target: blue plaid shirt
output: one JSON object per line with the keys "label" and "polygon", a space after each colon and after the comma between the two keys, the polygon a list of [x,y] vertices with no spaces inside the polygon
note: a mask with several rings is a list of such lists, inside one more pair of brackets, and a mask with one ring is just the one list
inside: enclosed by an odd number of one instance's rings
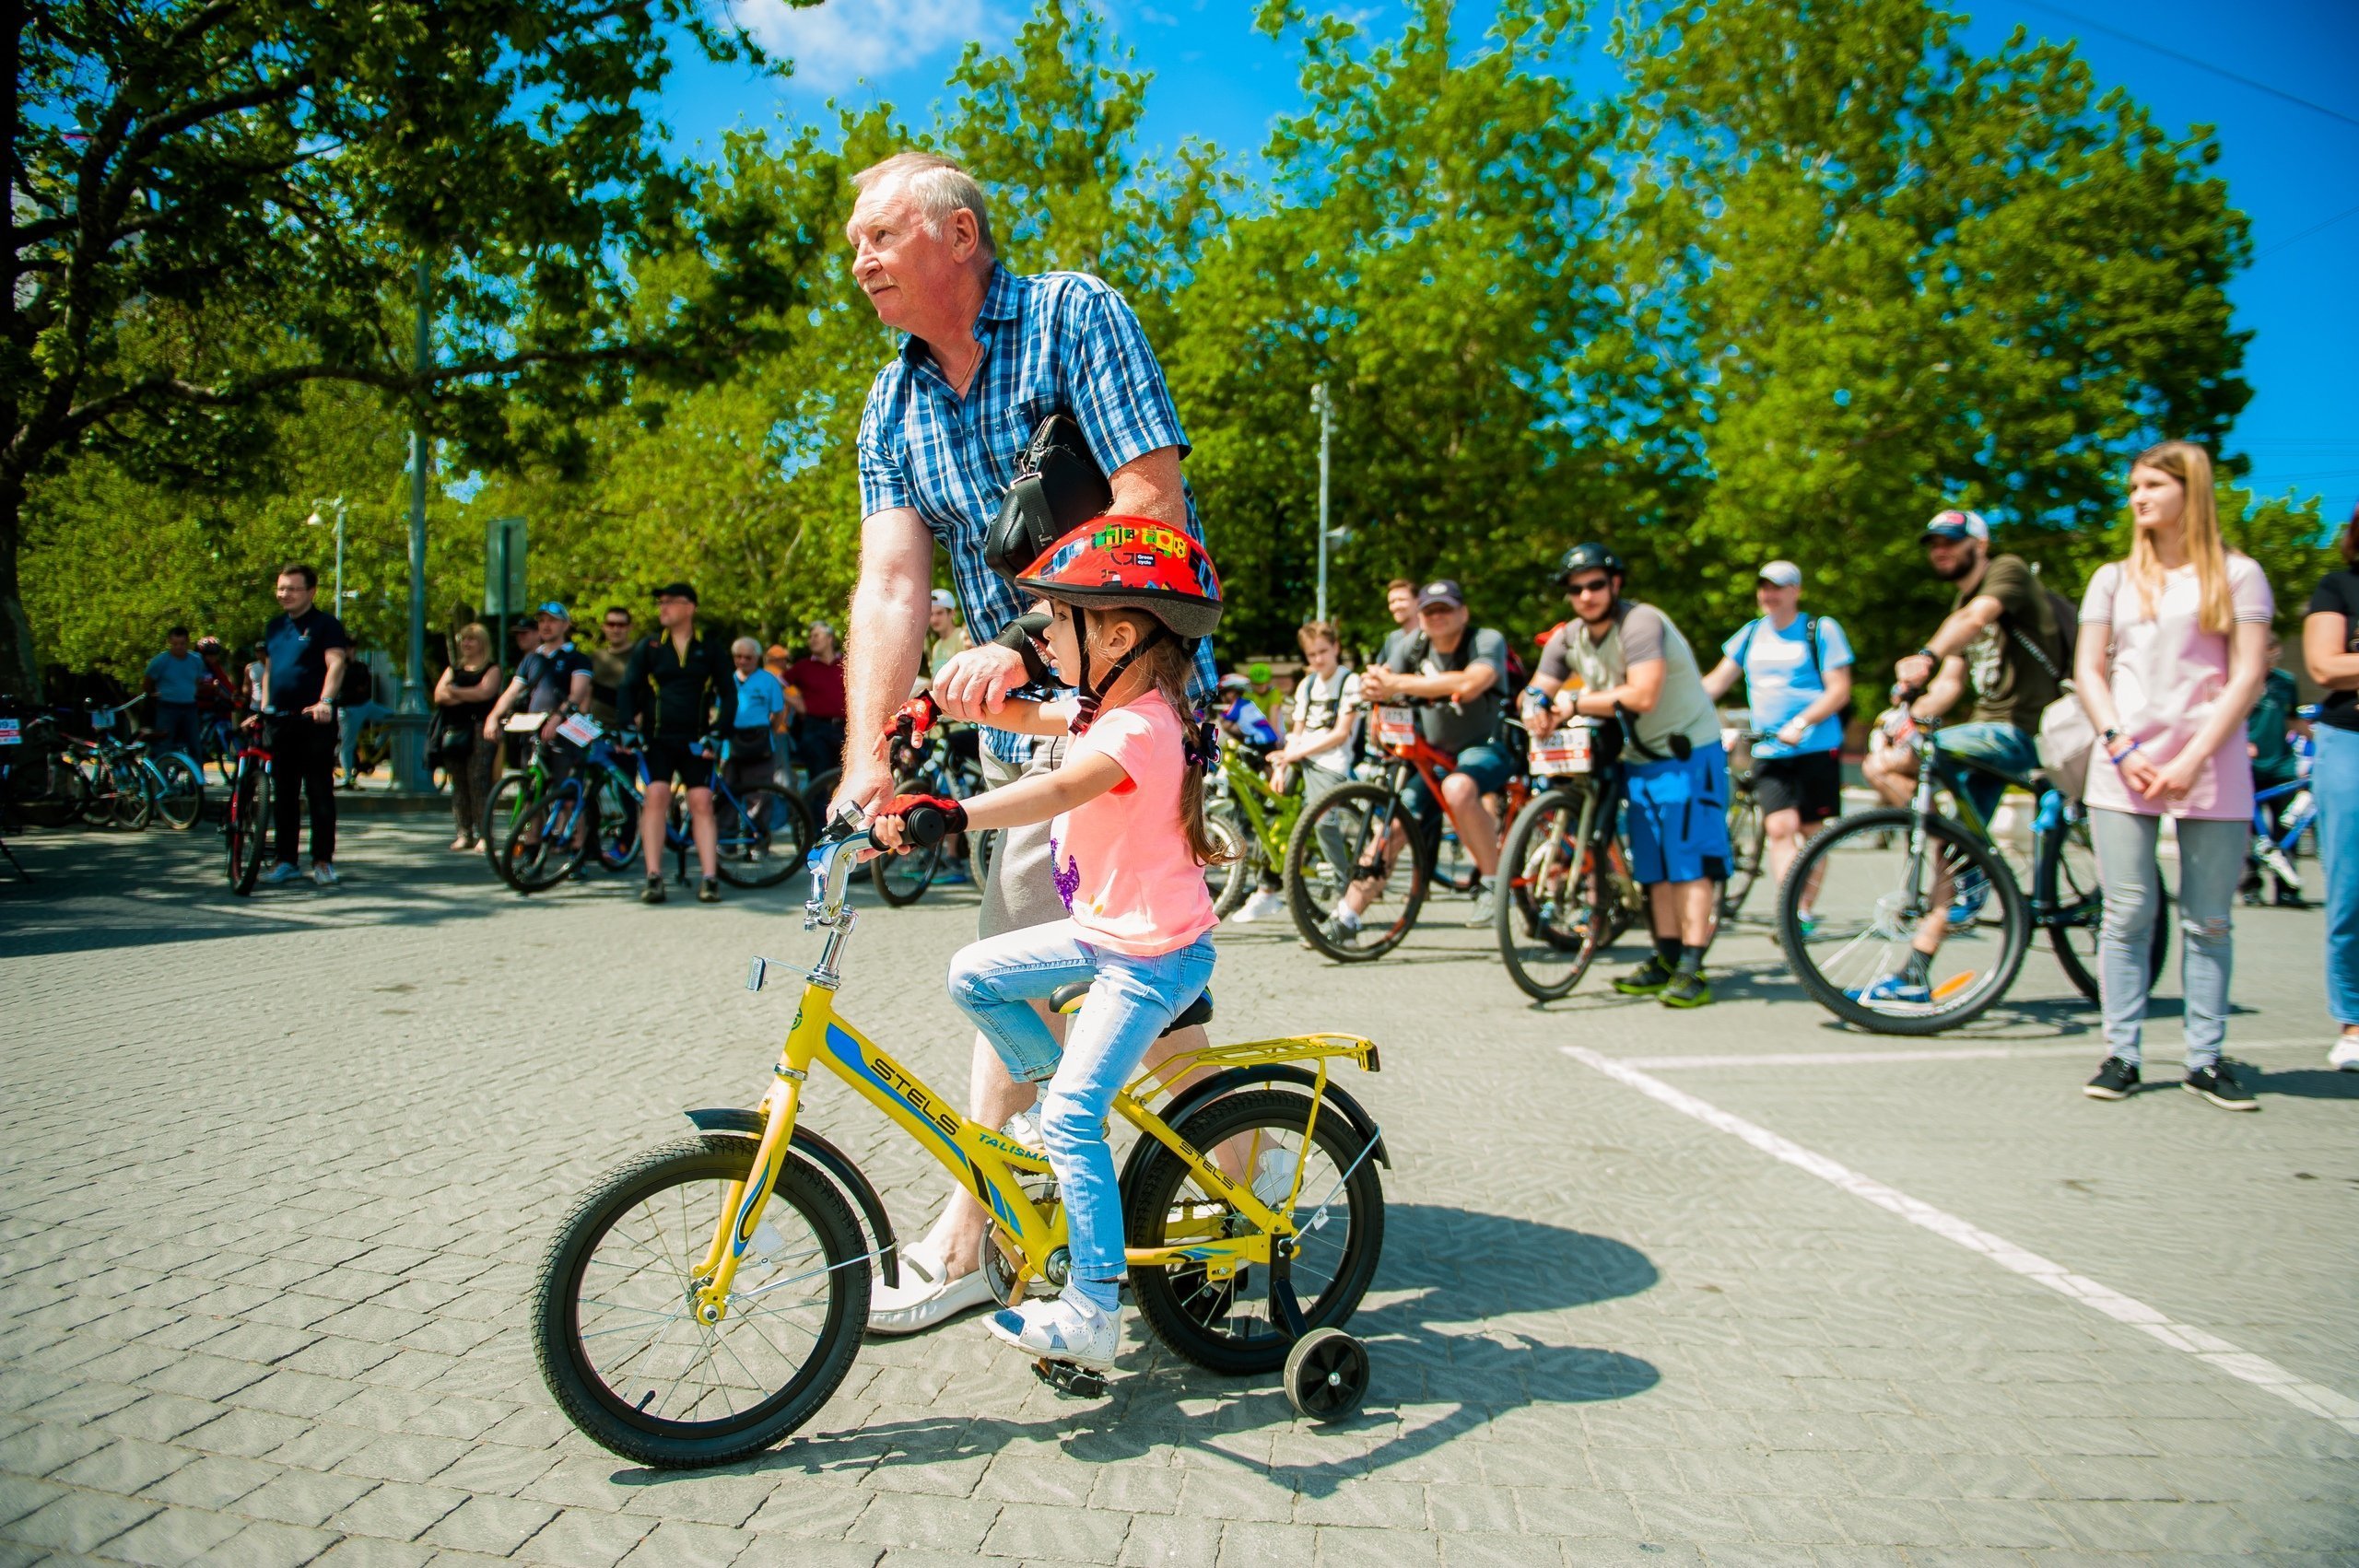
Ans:
{"label": "blue plaid shirt", "polygon": [[[876,376],[867,398],[857,442],[863,516],[898,508],[913,509],[950,556],[957,591],[971,642],[987,642],[1027,609],[1024,594],[983,563],[984,537],[1015,476],[1016,462],[1039,421],[1059,411],[1075,418],[1099,466],[1109,474],[1150,451],[1188,446],[1158,364],[1133,311],[1116,290],[1095,277],[1068,272],[1021,276],[996,264],[974,330],[982,355],[966,398],[957,397],[923,345],[912,337]],[[1030,737],[992,729],[985,744],[1002,761],[1018,765],[1029,755]],[[1216,675],[1208,639],[1198,647],[1193,693],[1201,702],[1215,690]],[[1183,483],[1189,532],[1203,538],[1194,504]]]}

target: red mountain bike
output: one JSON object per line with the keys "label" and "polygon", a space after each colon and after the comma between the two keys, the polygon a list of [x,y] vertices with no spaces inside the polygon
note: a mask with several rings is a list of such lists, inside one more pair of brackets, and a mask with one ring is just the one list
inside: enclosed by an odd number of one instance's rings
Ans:
{"label": "red mountain bike", "polygon": [[234,782],[230,790],[225,828],[226,867],[230,892],[241,896],[250,895],[260,873],[272,824],[274,777],[273,745],[275,728],[268,718],[258,718],[251,728],[239,731]]}

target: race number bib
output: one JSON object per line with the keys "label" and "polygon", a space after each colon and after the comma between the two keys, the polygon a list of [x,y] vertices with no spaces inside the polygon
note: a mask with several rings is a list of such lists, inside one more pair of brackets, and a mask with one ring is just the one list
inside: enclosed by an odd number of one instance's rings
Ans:
{"label": "race number bib", "polygon": [[518,713],[510,715],[505,720],[502,727],[505,732],[512,734],[532,734],[536,733],[548,716],[544,714]]}
{"label": "race number bib", "polygon": [[586,747],[600,738],[604,731],[595,720],[586,714],[576,713],[569,716],[557,726],[556,734],[577,745]]}
{"label": "race number bib", "polygon": [[1376,709],[1375,720],[1376,737],[1379,745],[1390,748],[1406,748],[1414,745],[1419,740],[1414,709],[1408,707],[1380,706]]}
{"label": "race number bib", "polygon": [[0,719],[0,746],[14,746],[21,743],[20,720],[12,719]]}
{"label": "race number bib", "polygon": [[1567,722],[1549,734],[1532,738],[1529,752],[1530,772],[1537,777],[1559,777],[1588,774],[1591,771],[1593,731],[1588,722],[1575,720]]}

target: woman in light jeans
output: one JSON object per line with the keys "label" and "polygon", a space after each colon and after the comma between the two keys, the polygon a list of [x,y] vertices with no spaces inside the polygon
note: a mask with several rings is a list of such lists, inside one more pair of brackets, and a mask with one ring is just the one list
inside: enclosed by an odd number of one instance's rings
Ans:
{"label": "woman in light jeans", "polygon": [[2341,1030],[2329,1050],[2330,1066],[2344,1071],[2359,1071],[2359,509],[2355,509],[2340,542],[2344,568],[2326,575],[2309,601],[2304,625],[2303,650],[2310,673],[2327,692],[2314,731],[2317,748],[2310,783],[2319,810],[2318,838],[2324,874],[2327,923],[2326,983],[2328,1008]]}
{"label": "woman in light jeans", "polygon": [[2157,855],[2162,818],[2174,819],[2178,855],[2187,1090],[2224,1109],[2257,1110],[2250,1090],[2223,1059],[2232,956],[2230,912],[2249,837],[2254,795],[2249,758],[2242,741],[2248,715],[2265,678],[2273,597],[2258,564],[2222,546],[2209,454],[2194,444],[2172,440],[2141,452],[2129,474],[2133,540],[2128,559],[2104,565],[2092,578],[2081,610],[2075,673],[2078,696],[2101,737],[2085,793],[2104,895],[2099,975],[2108,1056],[2083,1092],[2096,1099],[2124,1100],[2139,1083],[2153,929],[2164,895]]}

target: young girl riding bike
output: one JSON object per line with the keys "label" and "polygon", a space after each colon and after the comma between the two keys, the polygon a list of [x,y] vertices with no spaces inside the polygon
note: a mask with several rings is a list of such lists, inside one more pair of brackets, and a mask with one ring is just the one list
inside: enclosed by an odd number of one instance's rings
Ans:
{"label": "young girl riding bike", "polygon": [[[896,797],[872,825],[879,844],[903,842],[903,814],[923,804],[944,813],[949,833],[1052,821],[1050,856],[1069,919],[977,941],[953,958],[948,990],[1019,1082],[1041,1082],[1040,1133],[1065,1204],[1071,1267],[1060,1297],[994,1313],[990,1331],[1032,1354],[1100,1372],[1111,1367],[1121,1340],[1118,1289],[1125,1266],[1121,1196],[1105,1126],[1113,1095],[1134,1072],[1156,1038],[1203,989],[1213,969],[1215,913],[1201,869],[1218,856],[1204,822],[1203,786],[1213,743],[1187,696],[1193,641],[1212,632],[1221,612],[1218,579],[1202,547],[1183,531],[1140,518],[1107,515],[1069,532],[1015,579],[1051,611],[1046,639],[1058,678],[1077,690],[1074,698],[1007,708],[995,722],[1036,734],[1074,736],[1057,770],[958,801]],[[1061,1048],[1034,1003],[1076,980],[1091,986]]]}

